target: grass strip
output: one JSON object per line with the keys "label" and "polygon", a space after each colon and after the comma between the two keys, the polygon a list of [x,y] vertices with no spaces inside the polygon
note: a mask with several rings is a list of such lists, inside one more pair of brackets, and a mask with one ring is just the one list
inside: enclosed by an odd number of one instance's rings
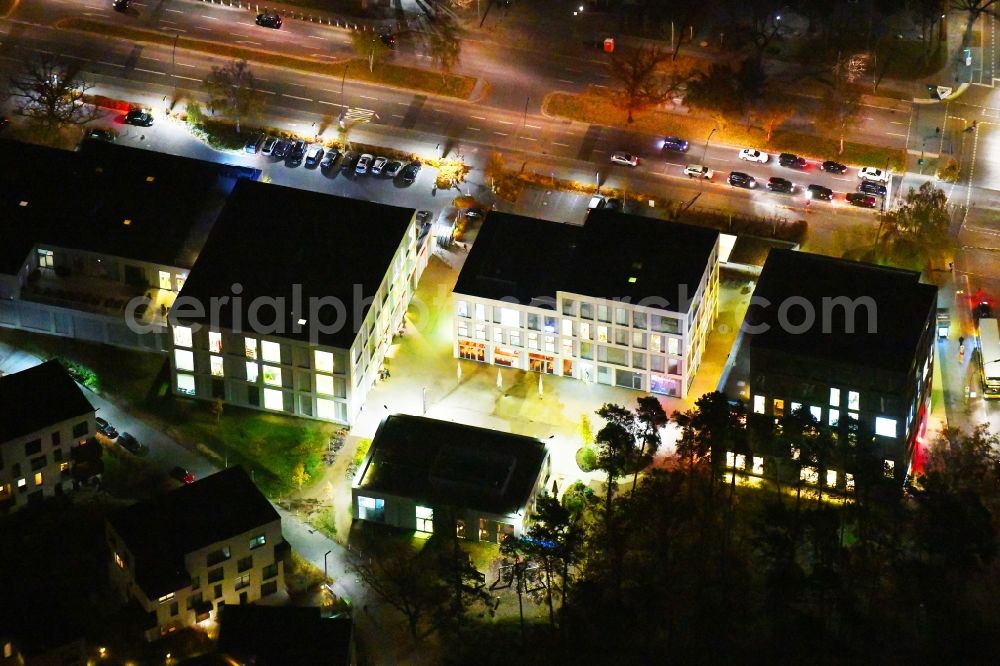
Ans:
{"label": "grass strip", "polygon": [[[373,71],[369,71],[367,59],[352,58],[339,62],[319,62],[269,51],[263,51],[206,40],[182,36],[176,37],[176,46],[182,49],[242,60],[309,73],[333,77],[343,77],[355,81],[364,81],[466,100],[471,94],[476,82],[474,77],[442,73],[390,63],[377,63]],[[71,17],[57,22],[56,27],[61,29],[81,31],[126,39],[131,41],[172,47],[175,42],[175,35],[129,26],[112,24],[80,17]]]}
{"label": "grass strip", "polygon": [[[844,152],[839,154],[839,141],[834,138],[779,129],[773,132],[770,141],[766,141],[766,133],[760,128],[729,122],[715,134],[717,142],[738,145],[756,146],[771,152],[790,152],[820,160],[835,159],[846,163],[881,166],[887,163],[896,171],[904,171],[906,163],[906,150],[846,141],[844,143]],[[586,123],[625,127],[638,131],[662,135],[676,135],[690,138],[708,136],[715,124],[711,118],[685,116],[654,110],[634,113],[634,123],[626,124],[624,112],[607,99],[598,95],[555,92],[548,95],[543,104],[543,111],[550,115]]]}

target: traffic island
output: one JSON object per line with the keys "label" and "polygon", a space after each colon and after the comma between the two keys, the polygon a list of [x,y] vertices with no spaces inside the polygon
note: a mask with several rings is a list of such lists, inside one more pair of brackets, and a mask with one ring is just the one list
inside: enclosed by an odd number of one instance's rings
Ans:
{"label": "traffic island", "polygon": [[209,54],[307,73],[365,82],[459,99],[469,99],[478,80],[473,77],[438,72],[382,62],[371,69],[366,58],[351,58],[337,62],[319,62],[266,50],[259,50],[128,26],[108,23],[80,17],[71,17],[56,22],[55,28],[102,35],[138,43],[150,44]]}

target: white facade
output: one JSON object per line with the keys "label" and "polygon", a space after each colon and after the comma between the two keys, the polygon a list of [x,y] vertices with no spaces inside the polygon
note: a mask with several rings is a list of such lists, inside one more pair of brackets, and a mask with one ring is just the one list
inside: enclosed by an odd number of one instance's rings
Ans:
{"label": "white facade", "polygon": [[74,446],[84,443],[95,434],[95,411],[90,411],[54,424],[41,430],[0,443],[0,509],[12,510],[36,501],[72,490],[73,485],[70,449]]}
{"label": "white facade", "polygon": [[675,397],[685,397],[700,363],[708,336],[718,312],[718,251],[716,247],[696,288],[690,289],[691,296],[684,309],[671,309],[559,291],[552,309],[454,293],[454,357],[507,367],[576,378],[582,380]]}
{"label": "white facade", "polygon": [[275,547],[283,543],[280,518],[228,539],[210,544],[184,555],[184,567],[189,579],[186,583],[155,598],[150,598],[136,581],[135,570],[142,565],[109,523],[106,528],[106,539],[110,554],[109,576],[112,587],[124,603],[133,598],[149,616],[149,623],[144,629],[144,639],[152,641],[182,628],[217,619],[219,609],[226,604],[253,603],[285,589],[283,563]]}

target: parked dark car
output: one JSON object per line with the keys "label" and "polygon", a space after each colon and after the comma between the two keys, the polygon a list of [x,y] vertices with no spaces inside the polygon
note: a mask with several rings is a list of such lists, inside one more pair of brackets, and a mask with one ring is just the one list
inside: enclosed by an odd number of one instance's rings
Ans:
{"label": "parked dark car", "polygon": [[128,10],[132,4],[131,0],[113,0],[113,8],[115,11],[124,12]]}
{"label": "parked dark car", "polygon": [[794,186],[792,182],[786,179],[778,177],[770,177],[767,183],[767,188],[769,191],[781,193],[792,193]]}
{"label": "parked dark car", "polygon": [[841,174],[845,173],[847,170],[847,166],[842,164],[835,161],[828,160],[821,163],[821,170],[832,173]]}
{"label": "parked dark car", "polygon": [[320,169],[325,172],[331,169],[336,163],[341,154],[336,148],[331,148],[326,153],[320,163]]}
{"label": "parked dark car", "polygon": [[255,134],[248,139],[244,146],[244,149],[247,154],[257,154],[260,150],[265,139],[264,134]]}
{"label": "parked dark car", "polygon": [[749,189],[756,187],[756,182],[754,178],[746,173],[734,171],[730,173],[728,181],[731,186],[740,187]]}
{"label": "parked dark car", "polygon": [[135,455],[140,455],[143,451],[143,447],[134,436],[127,432],[122,432],[116,442],[126,450]]}
{"label": "parked dark car", "polygon": [[878,196],[885,196],[887,192],[885,185],[873,181],[863,180],[858,187],[858,191],[866,194]]}
{"label": "parked dark car", "polygon": [[397,39],[393,33],[389,32],[381,32],[380,35],[380,39],[384,45],[391,48],[395,47]]}
{"label": "parked dark car", "polygon": [[672,136],[668,136],[664,138],[663,149],[666,150],[678,152],[686,152],[689,147],[689,142],[680,138]]}
{"label": "parked dark car", "polygon": [[181,467],[177,466],[172,468],[169,473],[170,477],[185,484],[190,484],[194,482],[194,477],[192,473]]}
{"label": "parked dark car", "polygon": [[152,114],[145,110],[136,108],[132,108],[127,113],[125,117],[125,122],[132,125],[147,127],[151,126],[154,120]]}
{"label": "parked dark car", "polygon": [[815,184],[810,184],[807,188],[807,194],[810,198],[818,200],[831,201],[833,197],[833,191],[827,187]]}
{"label": "parked dark car", "polygon": [[793,168],[804,168],[806,165],[806,160],[803,158],[797,155],[789,153],[780,153],[778,161],[781,166]]}
{"label": "parked dark car", "polygon": [[988,301],[983,300],[973,307],[972,312],[974,321],[978,323],[979,319],[988,319],[993,317],[993,309]]}
{"label": "parked dark car", "polygon": [[97,432],[112,440],[116,439],[119,435],[118,431],[105,420],[101,417],[96,417],[95,420]]}
{"label": "parked dark car", "polygon": [[408,185],[413,183],[419,173],[421,166],[419,163],[414,162],[406,165],[400,172],[400,178],[403,183]]}
{"label": "parked dark car", "polygon": [[2,130],[7,127],[10,123],[10,119],[6,116],[0,116],[0,130]]}
{"label": "parked dark car", "polygon": [[117,139],[117,134],[114,130],[106,128],[93,128],[87,132],[86,138],[91,139],[108,142],[113,142]]}
{"label": "parked dark car", "polygon": [[295,141],[290,147],[287,162],[293,165],[297,165],[301,163],[305,155],[307,149],[307,145],[305,141],[300,139]]}
{"label": "parked dark car", "polygon": [[284,159],[288,154],[292,143],[284,139],[279,139],[275,145],[272,154],[273,157],[279,160]]}
{"label": "parked dark car", "polygon": [[341,171],[344,173],[349,174],[354,172],[357,162],[360,157],[358,153],[348,151],[344,153],[344,156],[341,163]]}
{"label": "parked dark car", "polygon": [[845,198],[852,205],[865,208],[874,208],[877,202],[876,198],[873,196],[859,192],[852,193],[848,193]]}
{"label": "parked dark car", "polygon": [[623,210],[623,200],[620,198],[608,198],[605,203],[605,209],[619,211]]}
{"label": "parked dark car", "polygon": [[256,15],[256,23],[261,26],[275,29],[279,29],[282,24],[282,19],[275,11],[267,11]]}

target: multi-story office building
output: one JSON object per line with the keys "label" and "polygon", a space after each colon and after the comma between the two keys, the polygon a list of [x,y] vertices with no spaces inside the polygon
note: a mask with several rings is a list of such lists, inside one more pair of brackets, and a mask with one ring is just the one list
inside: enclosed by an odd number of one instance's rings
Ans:
{"label": "multi-story office building", "polygon": [[427,234],[420,234],[413,210],[243,180],[234,189],[170,315],[173,325],[171,367],[173,388],[176,394],[349,424],[356,417],[383,364],[385,354],[400,326],[428,256]]}
{"label": "multi-story office building", "polygon": [[0,498],[0,510],[17,508],[71,490],[73,485],[71,448],[86,443],[95,433],[95,410],[82,391],[57,360],[51,360],[20,372],[0,377]]}
{"label": "multi-story office building", "polygon": [[[871,447],[872,455],[883,461],[884,474],[901,482],[905,478],[930,408],[937,287],[919,282],[919,273],[787,250],[772,250],[766,261],[737,344],[746,347],[749,361],[749,401],[752,412],[780,416],[803,409],[832,430],[837,442]],[[813,460],[799,459],[801,480],[835,490],[853,491],[856,471],[844,457],[817,455]],[[762,454],[740,455],[730,452],[728,464],[750,474],[764,475],[766,460]]]}
{"label": "multi-story office building", "polygon": [[140,609],[144,639],[151,641],[179,629],[217,618],[218,611],[226,604],[251,603],[284,590],[284,555],[288,547],[282,536],[280,516],[241,467],[233,467],[172,491],[163,496],[128,507],[111,516],[106,523],[106,539],[110,555],[109,574],[112,587],[123,602],[133,601]]}
{"label": "multi-story office building", "polygon": [[593,210],[582,228],[495,212],[487,217],[454,288],[454,355],[459,358],[684,398],[698,369],[709,332],[718,311],[718,231],[602,210]]}
{"label": "multi-story office building", "polygon": [[[239,176],[255,177],[255,171],[87,140],[78,153],[0,140],[0,326],[144,350],[163,351],[169,347],[165,315],[184,282],[229,189]],[[145,335],[126,325],[126,312],[144,325]]]}
{"label": "multi-story office building", "polygon": [[519,536],[535,508],[535,499],[545,488],[550,475],[550,461],[545,443],[530,437],[417,416],[391,415],[380,424],[369,451],[355,477],[352,492],[354,518],[427,533],[454,534],[465,539],[498,543],[507,535]]}

